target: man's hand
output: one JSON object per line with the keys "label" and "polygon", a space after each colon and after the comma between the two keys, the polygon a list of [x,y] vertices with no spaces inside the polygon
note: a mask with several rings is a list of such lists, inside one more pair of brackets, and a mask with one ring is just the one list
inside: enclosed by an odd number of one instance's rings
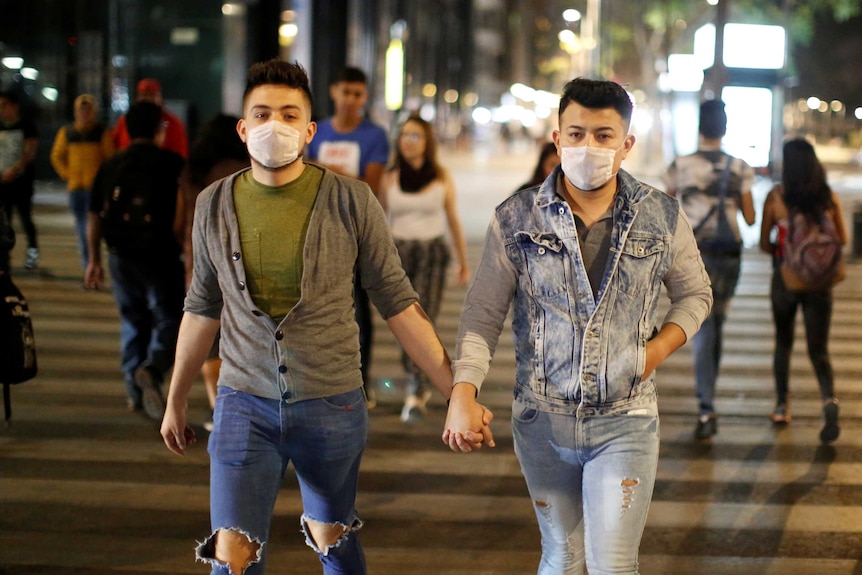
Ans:
{"label": "man's hand", "polygon": [[175,453],[181,456],[185,454],[186,447],[196,442],[196,437],[193,429],[187,425],[186,405],[178,406],[169,400],[162,423],[160,432],[167,447]]}
{"label": "man's hand", "polygon": [[96,263],[91,260],[88,264],[84,276],[84,288],[99,290],[104,288],[104,272],[101,264]]}
{"label": "man's hand", "polygon": [[493,413],[488,409],[476,401],[476,389],[472,384],[460,383],[453,387],[444,431],[442,439],[453,451],[467,453],[481,448],[485,442],[490,448],[496,445],[489,425],[493,419]]}
{"label": "man's hand", "polygon": [[0,174],[0,182],[5,183],[9,183],[13,181],[18,177],[18,172],[13,168],[15,167],[11,167],[1,173]]}

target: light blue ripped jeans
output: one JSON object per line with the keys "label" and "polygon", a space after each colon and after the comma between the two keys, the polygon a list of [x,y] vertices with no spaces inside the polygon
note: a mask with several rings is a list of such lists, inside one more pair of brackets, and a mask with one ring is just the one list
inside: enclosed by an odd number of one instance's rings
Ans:
{"label": "light blue ripped jeans", "polygon": [[638,551],[653,491],[659,452],[659,421],[656,403],[640,405],[629,410],[585,417],[543,411],[527,399],[517,397],[513,404],[513,434],[515,451],[524,474],[541,531],[542,556],[537,575],[583,575],[585,565],[590,575],[638,574]]}
{"label": "light blue ripped jeans", "polygon": [[[211,520],[213,534],[197,547],[197,558],[212,565],[211,575],[233,575],[226,564],[215,559],[215,534],[222,529],[238,531],[260,546],[257,558],[243,571],[243,575],[263,575],[271,519],[284,474],[289,462],[293,462],[300,489],[303,508],[301,526],[306,535],[306,543],[317,552],[325,575],[366,575],[366,564],[357,533],[362,526],[355,507],[360,459],[367,440],[368,415],[363,390],[359,388],[343,394],[289,404],[283,401],[259,397],[219,385],[214,416],[214,429],[209,439]],[[322,552],[308,535],[306,520],[343,525],[346,534],[334,545]]]}

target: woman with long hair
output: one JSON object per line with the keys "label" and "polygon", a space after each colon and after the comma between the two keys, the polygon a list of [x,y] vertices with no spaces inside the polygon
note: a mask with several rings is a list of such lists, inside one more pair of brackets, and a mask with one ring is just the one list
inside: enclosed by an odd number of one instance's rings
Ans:
{"label": "woman with long hair", "polygon": [[[450,174],[438,163],[436,155],[436,139],[432,125],[417,115],[412,115],[400,126],[391,161],[381,181],[381,200],[388,215],[392,233],[405,271],[418,295],[421,305],[433,323],[439,313],[450,257],[450,245],[446,238],[447,228],[458,260],[457,283],[465,285],[470,277],[466,253],[466,244],[457,210],[454,184]],[[401,419],[406,422],[415,422],[424,415],[431,390],[428,379],[404,353],[402,363],[409,376]]]}
{"label": "woman with long hair", "polygon": [[777,424],[788,424],[791,419],[788,398],[788,387],[790,360],[794,339],[794,327],[797,308],[802,307],[809,356],[819,384],[823,406],[824,425],[819,437],[824,444],[836,440],[840,432],[838,421],[838,403],[834,391],[834,376],[828,349],[828,343],[833,304],[832,285],[844,277],[840,272],[833,278],[816,283],[806,282],[785,265],[785,259],[790,220],[800,215],[812,223],[833,227],[842,246],[847,243],[847,235],[839,200],[826,181],[825,171],[812,145],[803,139],[791,139],[784,144],[781,182],[772,189],[765,200],[760,239],[760,248],[773,256],[773,272],[771,284],[771,301],[775,330],[775,346],[773,364],[776,393],[776,405],[770,417]]}
{"label": "woman with long hair", "polygon": [[539,157],[531,178],[520,186],[517,191],[523,190],[541,184],[550,174],[556,166],[560,164],[560,158],[555,143],[552,141],[546,143],[541,147]]}

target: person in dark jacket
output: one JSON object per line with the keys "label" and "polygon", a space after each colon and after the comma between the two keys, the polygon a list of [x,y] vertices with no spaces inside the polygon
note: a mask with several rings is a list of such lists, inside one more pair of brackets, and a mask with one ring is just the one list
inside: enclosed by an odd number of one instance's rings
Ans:
{"label": "person in dark jacket", "polygon": [[112,288],[119,309],[121,321],[121,363],[125,378],[129,409],[143,409],[150,418],[160,421],[165,411],[161,385],[173,362],[185,288],[180,243],[182,219],[177,217],[178,180],[185,162],[178,154],[161,148],[158,141],[163,137],[160,107],[148,102],[133,104],[127,115],[127,125],[131,141],[130,147],[118,153],[101,166],[94,181],[87,227],[88,261],[84,279],[85,287],[99,290],[105,286],[100,245],[103,239],[107,245]]}

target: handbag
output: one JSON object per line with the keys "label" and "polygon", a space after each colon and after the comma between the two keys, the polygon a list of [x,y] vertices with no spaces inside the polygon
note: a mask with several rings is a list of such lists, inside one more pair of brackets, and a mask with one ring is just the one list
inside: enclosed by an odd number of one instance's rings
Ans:
{"label": "handbag", "polygon": [[10,386],[28,381],[37,375],[36,349],[33,328],[28,304],[22,293],[14,283],[9,274],[0,272],[0,349],[4,350],[0,358],[0,381],[3,385],[4,413],[7,423],[11,417],[11,401]]}

